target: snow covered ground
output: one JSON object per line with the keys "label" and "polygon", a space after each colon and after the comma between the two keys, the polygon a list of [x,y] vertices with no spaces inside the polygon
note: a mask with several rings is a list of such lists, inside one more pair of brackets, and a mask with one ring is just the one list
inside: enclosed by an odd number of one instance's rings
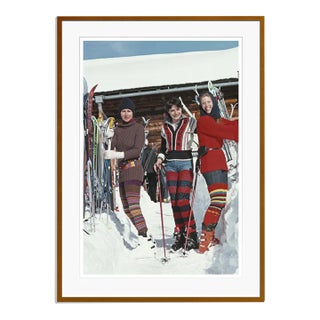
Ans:
{"label": "snow covered ground", "polygon": [[[106,275],[115,274],[127,275],[138,274],[142,275],[153,274],[166,275],[191,274],[234,274],[238,272],[238,252],[239,248],[238,239],[238,183],[233,183],[228,194],[228,204],[222,215],[216,230],[217,236],[221,242],[204,254],[200,254],[193,249],[185,256],[179,252],[175,253],[169,252],[173,239],[174,222],[170,203],[162,203],[164,225],[165,247],[164,251],[163,242],[160,209],[160,203],[153,203],[142,187],[140,204],[150,232],[155,240],[157,245],[156,254],[150,254],[150,250],[137,246],[139,238],[135,229],[123,211],[118,193],[117,200],[119,207],[119,211],[115,213],[97,215],[95,221],[95,231],[88,235],[83,232],[83,275]],[[205,182],[201,174],[199,175],[194,205],[194,213],[197,225],[197,229],[200,234],[203,215],[209,203],[209,198]],[[164,257],[168,258],[167,263],[160,262]]]}

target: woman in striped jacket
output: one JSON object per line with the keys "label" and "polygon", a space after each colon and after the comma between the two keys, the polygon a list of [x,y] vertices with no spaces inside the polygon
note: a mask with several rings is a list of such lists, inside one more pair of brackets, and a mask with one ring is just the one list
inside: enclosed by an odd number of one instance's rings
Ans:
{"label": "woman in striped jacket", "polygon": [[166,103],[166,111],[168,116],[163,125],[161,131],[161,146],[157,161],[155,165],[155,169],[159,169],[165,161],[165,167],[168,190],[169,191],[175,224],[174,235],[175,241],[171,249],[175,251],[185,246],[184,245],[187,238],[186,246],[186,250],[198,249],[198,241],[195,220],[190,207],[190,194],[192,189],[193,177],[193,164],[191,148],[194,132],[196,128],[196,122],[195,118],[187,117],[182,114],[182,106],[180,100],[176,98],[173,98]]}
{"label": "woman in striped jacket", "polygon": [[201,157],[200,169],[206,182],[210,198],[210,203],[205,213],[203,220],[199,248],[199,252],[203,253],[209,249],[213,245],[219,242],[215,237],[215,229],[218,223],[222,211],[226,204],[228,185],[228,169],[225,155],[222,149],[223,141],[225,139],[238,141],[238,120],[232,121],[220,118],[219,108],[216,99],[209,93],[205,93],[200,96],[200,111],[201,115],[198,120],[197,131],[199,142],[200,150],[206,150]]}

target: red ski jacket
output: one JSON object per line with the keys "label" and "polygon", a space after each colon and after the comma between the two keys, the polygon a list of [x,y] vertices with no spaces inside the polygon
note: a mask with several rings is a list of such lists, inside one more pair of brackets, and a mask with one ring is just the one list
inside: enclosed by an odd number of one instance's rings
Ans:
{"label": "red ski jacket", "polygon": [[228,170],[226,159],[223,150],[222,152],[223,139],[236,140],[234,141],[238,142],[238,120],[232,121],[221,118],[219,124],[212,116],[201,116],[197,123],[197,131],[199,142],[199,146],[205,146],[211,149],[201,159],[201,166],[200,168],[202,173],[218,170]]}

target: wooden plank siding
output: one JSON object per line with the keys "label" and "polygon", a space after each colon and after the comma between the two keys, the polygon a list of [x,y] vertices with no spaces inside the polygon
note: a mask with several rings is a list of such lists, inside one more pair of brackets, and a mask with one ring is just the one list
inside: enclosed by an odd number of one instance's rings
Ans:
{"label": "wooden plank siding", "polygon": [[[142,117],[150,119],[148,127],[149,131],[148,139],[150,143],[155,143],[159,149],[160,145],[160,131],[165,115],[165,103],[172,97],[181,97],[184,103],[189,109],[198,118],[200,114],[199,108],[195,102],[195,92],[189,89],[188,91],[175,92],[169,93],[149,94],[130,97],[136,106],[136,110],[135,117],[136,121],[142,123]],[[95,96],[99,95],[108,96],[119,94],[119,98],[109,99],[104,100],[102,107],[105,114],[109,117],[114,117],[119,121],[118,111],[117,113],[118,107],[121,101],[121,94],[127,94],[131,92],[127,90],[126,91],[114,93],[106,92],[96,92]],[[231,109],[231,104],[234,104],[238,102],[238,85],[224,86],[221,90],[223,92],[225,100],[229,113]],[[98,107],[96,103],[93,104],[93,115],[98,116]],[[238,116],[238,108],[235,108],[233,116]],[[207,90],[199,90],[200,94]]]}

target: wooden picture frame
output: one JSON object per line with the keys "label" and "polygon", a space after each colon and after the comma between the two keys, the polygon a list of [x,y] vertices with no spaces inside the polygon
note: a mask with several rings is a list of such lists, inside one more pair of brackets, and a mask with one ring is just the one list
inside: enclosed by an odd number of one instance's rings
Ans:
{"label": "wooden picture frame", "polygon": [[[264,214],[265,210],[264,131],[264,16],[214,16],[116,17],[62,17],[57,17],[57,191],[57,279],[57,302],[263,302],[265,298],[265,233]],[[82,114],[81,110],[82,58],[80,51],[81,37],[136,37],[148,39],[154,37],[158,39],[172,37],[178,38],[191,37],[196,38],[237,38],[241,43],[240,57],[241,65],[241,79],[239,87],[241,105],[243,109],[241,114],[243,143],[241,148],[243,184],[241,206],[243,210],[241,239],[242,247],[239,262],[242,271],[236,275],[223,275],[196,277],[153,276],[115,277],[109,275],[86,278],[81,275],[79,233],[80,215],[77,219],[79,204],[81,166],[78,155],[81,148],[78,137]],[[184,280],[190,281],[190,289],[198,285],[200,289],[172,293],[169,287],[181,285]],[[113,294],[112,286],[124,287]],[[158,294],[150,293],[147,287],[152,287]],[[132,287],[137,287],[136,294]],[[205,283],[208,287],[203,289]]]}

